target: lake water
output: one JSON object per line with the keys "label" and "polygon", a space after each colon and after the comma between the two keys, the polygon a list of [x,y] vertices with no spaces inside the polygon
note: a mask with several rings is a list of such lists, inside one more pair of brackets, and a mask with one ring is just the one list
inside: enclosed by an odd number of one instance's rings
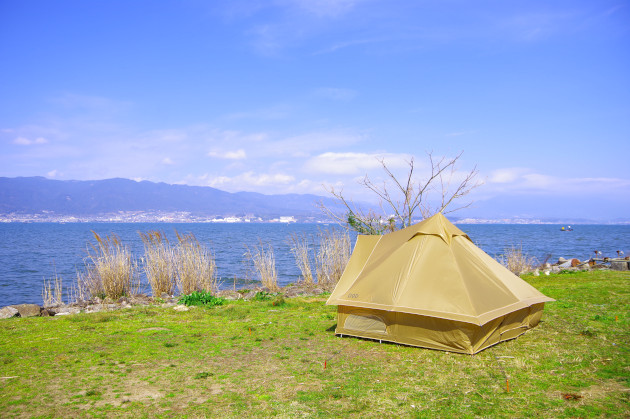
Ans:
{"label": "lake water", "polygon": [[[242,223],[228,224],[190,223],[186,224],[102,223],[2,223],[0,227],[0,307],[11,304],[28,303],[42,304],[42,280],[54,278],[55,272],[63,279],[65,291],[75,281],[77,270],[82,270],[88,243],[94,243],[92,230],[103,236],[115,233],[129,247],[136,258],[143,256],[143,245],[138,233],[153,230],[164,231],[171,240],[175,241],[175,229],[181,233],[191,232],[214,253],[219,274],[225,287],[233,287],[235,277],[237,289],[247,286],[243,279],[251,269],[245,255],[247,248],[263,242],[273,244],[278,272],[278,282],[282,285],[297,281],[300,274],[290,250],[289,240],[292,234],[305,235],[315,242],[318,230],[336,227],[313,224],[254,224]],[[594,250],[601,250],[604,256],[616,256],[616,251],[621,250],[630,256],[630,225],[574,225],[574,231],[564,232],[557,225],[458,225],[476,244],[493,257],[499,256],[506,248],[522,246],[524,252],[541,260],[551,253],[551,261],[556,261],[558,257],[586,259],[594,255]],[[145,284],[143,292],[149,291]]]}

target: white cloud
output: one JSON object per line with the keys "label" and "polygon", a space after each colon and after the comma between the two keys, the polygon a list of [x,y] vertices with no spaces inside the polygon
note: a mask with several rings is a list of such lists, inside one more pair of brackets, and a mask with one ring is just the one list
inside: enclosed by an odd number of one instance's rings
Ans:
{"label": "white cloud", "polygon": [[487,182],[479,192],[491,194],[547,194],[551,193],[563,196],[568,194],[585,193],[592,195],[620,192],[625,193],[629,192],[630,186],[630,179],[599,177],[563,177],[534,172],[533,170],[525,168],[503,168],[493,171],[487,178]]}
{"label": "white cloud", "polygon": [[249,171],[232,176],[206,174],[199,176],[188,176],[183,183],[193,185],[198,185],[209,186],[223,190],[232,192],[245,191],[255,191],[265,193],[284,193],[288,190],[293,188],[296,180],[294,176],[284,173],[279,172],[271,173],[258,173],[254,171]]}
{"label": "white cloud", "polygon": [[13,143],[17,145],[25,145],[23,146],[38,145],[47,144],[48,142],[47,138],[41,137],[37,137],[36,139],[32,140],[29,139],[25,137],[19,137],[15,139],[14,138]]}
{"label": "white cloud", "polygon": [[343,153],[326,152],[310,159],[305,164],[306,171],[342,175],[350,175],[364,172],[381,167],[380,159],[384,159],[385,162],[390,169],[400,168],[408,166],[410,156],[402,154],[364,153],[347,152]]}
{"label": "white cloud", "polygon": [[208,153],[208,156],[218,158],[232,160],[239,160],[244,159],[246,158],[246,154],[245,150],[241,149],[237,149],[239,150],[231,151],[220,152],[216,151],[212,151]]}
{"label": "white cloud", "polygon": [[50,178],[54,178],[58,176],[59,174],[58,170],[54,169],[56,170],[54,170],[47,172],[47,177]]}
{"label": "white cloud", "polygon": [[502,184],[516,182],[521,176],[529,171],[528,169],[520,168],[504,168],[493,171],[488,178],[488,183],[497,183]]}
{"label": "white cloud", "polygon": [[173,160],[169,157],[164,157],[166,158],[162,159],[162,164],[167,165],[172,165],[174,164]]}

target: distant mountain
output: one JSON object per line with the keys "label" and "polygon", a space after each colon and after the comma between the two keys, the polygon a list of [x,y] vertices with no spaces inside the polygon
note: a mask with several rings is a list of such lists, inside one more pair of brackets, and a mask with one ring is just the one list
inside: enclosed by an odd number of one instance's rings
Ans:
{"label": "distant mountain", "polygon": [[169,212],[189,212],[194,215],[215,216],[235,216],[252,215],[263,217],[287,216],[312,217],[322,218],[322,213],[316,205],[319,201],[331,208],[340,209],[334,199],[308,194],[267,195],[249,192],[230,193],[210,187],[175,185],[145,181],[139,182],[120,178],[91,181],[68,181],[52,180],[41,177],[24,177],[12,178],[0,177],[0,213],[31,213],[53,212],[59,215],[85,216],[126,211]]}

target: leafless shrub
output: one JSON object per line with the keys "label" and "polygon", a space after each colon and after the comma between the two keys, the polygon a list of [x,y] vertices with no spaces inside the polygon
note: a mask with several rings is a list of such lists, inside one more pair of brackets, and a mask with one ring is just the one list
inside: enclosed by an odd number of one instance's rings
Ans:
{"label": "leafless shrub", "polygon": [[523,253],[522,246],[517,247],[513,246],[511,248],[505,249],[504,254],[500,255],[499,262],[516,275],[520,275],[532,271],[538,264],[536,258]]}
{"label": "leafless shrub", "polygon": [[364,234],[378,235],[404,228],[413,224],[417,218],[425,219],[439,212],[445,214],[469,207],[473,202],[462,202],[470,192],[483,183],[477,180],[478,174],[476,167],[465,173],[458,172],[457,168],[462,152],[452,158],[434,156],[432,152],[428,152],[427,170],[423,177],[416,177],[416,164],[413,157],[407,162],[409,167],[405,176],[396,176],[382,158],[378,160],[386,175],[387,181],[376,183],[366,175],[359,183],[379,198],[382,215],[372,210],[364,210],[348,199],[342,190],[335,190],[332,186],[328,190],[338,201],[345,210],[343,216],[320,203],[322,211],[342,225]]}
{"label": "leafless shrub", "polygon": [[164,293],[172,295],[176,287],[177,273],[175,262],[175,252],[164,233],[157,231],[150,231],[146,233],[138,232],[144,244],[145,254],[143,258],[143,265],[153,296],[159,297]]}
{"label": "leafless shrub", "polygon": [[336,285],[342,275],[345,268],[350,257],[350,239],[347,231],[333,230],[323,230],[318,234],[319,240],[319,247],[316,256],[316,269],[317,281],[321,286],[328,287]]}
{"label": "leafless shrub", "polygon": [[309,285],[313,284],[314,280],[312,270],[310,265],[309,256],[310,250],[308,238],[304,235],[300,236],[296,234],[290,236],[291,253],[295,256],[296,263],[302,274],[301,281],[302,282]]}
{"label": "leafless shrub", "polygon": [[78,272],[77,289],[74,294],[79,298],[94,297],[117,299],[126,295],[131,295],[137,292],[139,284],[136,277],[137,265],[127,247],[122,244],[118,236],[114,235],[103,238],[93,231],[96,241],[96,245],[90,245],[85,263],[85,272]]}
{"label": "leafless shrub", "polygon": [[44,283],[42,291],[42,297],[45,308],[46,307],[63,304],[63,289],[62,278],[55,273],[54,278],[48,280],[44,279]]}
{"label": "leafless shrub", "polygon": [[177,284],[181,295],[188,295],[195,291],[204,291],[216,293],[219,287],[216,265],[214,257],[210,251],[199,243],[195,236],[191,233],[181,235],[176,232],[179,243],[175,252],[175,261]]}
{"label": "leafless shrub", "polygon": [[266,245],[261,241],[258,246],[254,246],[253,248],[249,248],[246,254],[247,258],[253,262],[254,268],[263,286],[274,292],[280,291],[277,281],[277,271],[275,265],[275,256],[273,247],[269,244]]}

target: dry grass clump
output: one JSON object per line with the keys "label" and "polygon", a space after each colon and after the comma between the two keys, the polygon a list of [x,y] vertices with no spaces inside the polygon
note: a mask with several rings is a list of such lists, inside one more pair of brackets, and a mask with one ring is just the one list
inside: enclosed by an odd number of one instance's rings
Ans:
{"label": "dry grass clump", "polygon": [[520,275],[532,271],[537,264],[538,264],[536,258],[523,253],[522,246],[517,247],[513,246],[511,248],[505,249],[504,254],[500,256],[499,262],[516,275]]}
{"label": "dry grass clump", "polygon": [[316,257],[316,272],[318,284],[325,286],[333,286],[337,284],[345,268],[350,257],[350,239],[347,231],[331,230],[323,230],[318,234],[319,240],[319,248]]}
{"label": "dry grass clump", "polygon": [[199,243],[195,236],[191,233],[181,235],[176,232],[179,243],[174,253],[177,286],[181,295],[188,295],[195,291],[204,291],[216,293],[219,287],[217,276],[217,270],[215,260],[211,252]]}
{"label": "dry grass clump", "polygon": [[44,283],[42,291],[42,297],[45,308],[46,307],[63,304],[63,289],[62,278],[55,273],[55,277],[50,280],[44,279]]}
{"label": "dry grass clump", "polygon": [[146,233],[138,232],[144,244],[145,254],[142,260],[145,273],[152,291],[153,296],[159,297],[164,293],[172,295],[175,289],[177,282],[177,271],[175,263],[175,252],[164,233],[157,231],[150,231]]}
{"label": "dry grass clump", "polygon": [[295,258],[297,265],[301,272],[302,276],[301,282],[309,285],[313,284],[314,280],[309,258],[310,249],[308,240],[306,236],[300,236],[295,234],[290,237],[291,251]]}
{"label": "dry grass clump", "polygon": [[277,281],[277,272],[275,264],[275,257],[273,247],[269,244],[266,245],[261,241],[258,246],[254,246],[253,249],[248,247],[248,251],[246,255],[253,263],[255,271],[258,275],[263,286],[274,292],[280,291]]}
{"label": "dry grass clump", "polygon": [[85,260],[85,272],[79,272],[78,277],[76,295],[81,299],[88,297],[95,297],[115,299],[136,293],[139,285],[136,277],[137,265],[127,247],[122,244],[118,236],[114,235],[103,238],[93,231],[97,244],[87,248],[88,256]]}

